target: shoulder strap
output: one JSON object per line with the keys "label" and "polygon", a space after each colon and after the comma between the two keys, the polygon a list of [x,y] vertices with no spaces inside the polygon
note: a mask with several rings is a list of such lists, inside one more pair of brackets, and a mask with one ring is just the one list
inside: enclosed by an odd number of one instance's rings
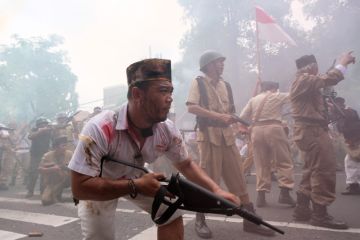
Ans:
{"label": "shoulder strap", "polygon": [[255,123],[258,119],[260,115],[260,114],[262,111],[265,103],[268,98],[271,94],[271,92],[267,93],[261,102],[252,120],[253,123]]}
{"label": "shoulder strap", "polygon": [[[127,135],[131,144],[132,147],[135,153],[134,157],[133,157],[135,161],[142,161],[142,157],[141,150],[134,140],[127,131],[124,131]],[[103,168],[104,161],[109,160],[114,162],[116,160],[111,160],[108,155],[101,157],[100,168],[100,172],[99,177],[101,177],[102,176]],[[119,111],[120,110],[116,110],[114,114],[114,129],[115,127],[117,122]],[[112,137],[109,142],[109,145],[113,139]]]}
{"label": "shoulder strap", "polygon": [[196,78],[198,85],[200,96],[200,105],[206,108],[208,108],[208,96],[207,91],[205,85],[205,78],[201,76],[196,77]]}
{"label": "shoulder strap", "polygon": [[231,113],[235,113],[236,111],[234,103],[233,95],[231,86],[228,82],[224,81],[226,86],[229,100],[230,106],[230,111]]}

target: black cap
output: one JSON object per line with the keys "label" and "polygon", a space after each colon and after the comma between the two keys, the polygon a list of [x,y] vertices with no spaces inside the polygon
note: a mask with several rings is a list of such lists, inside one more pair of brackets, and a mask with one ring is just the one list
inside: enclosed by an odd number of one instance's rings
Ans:
{"label": "black cap", "polygon": [[305,55],[296,60],[296,63],[297,69],[300,69],[312,63],[317,63],[316,59],[314,55]]}

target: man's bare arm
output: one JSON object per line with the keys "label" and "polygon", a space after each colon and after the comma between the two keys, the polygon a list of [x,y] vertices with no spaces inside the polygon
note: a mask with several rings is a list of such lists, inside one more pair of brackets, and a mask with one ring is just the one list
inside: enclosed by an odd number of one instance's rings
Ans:
{"label": "man's bare arm", "polygon": [[179,163],[175,164],[175,166],[186,178],[207,189],[237,204],[241,203],[240,202],[239,198],[232,194],[221,189],[220,186],[215,183],[199,166],[190,159],[185,160]]}
{"label": "man's bare arm", "polygon": [[[129,180],[113,180],[105,178],[88,176],[71,170],[72,191],[75,198],[81,200],[93,200],[102,201],[109,200],[121,197],[132,193],[132,190],[129,186]],[[154,196],[160,187],[159,180],[164,178],[163,174],[150,173],[144,175],[140,178],[134,180],[135,187],[137,192],[147,196]]]}

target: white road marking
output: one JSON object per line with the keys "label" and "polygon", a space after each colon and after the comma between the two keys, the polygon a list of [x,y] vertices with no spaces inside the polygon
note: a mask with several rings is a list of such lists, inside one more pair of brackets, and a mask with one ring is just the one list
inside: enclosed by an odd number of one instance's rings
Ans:
{"label": "white road marking", "polygon": [[[14,211],[10,210],[0,209],[0,218],[22,221],[27,222],[33,222],[41,224],[55,226],[59,226],[78,220],[78,218],[65,217],[53,215],[33,213],[28,213],[21,211]],[[280,227],[284,227],[302,229],[323,231],[327,231],[349,233],[353,233],[360,234],[360,228],[350,228],[345,230],[341,230],[331,229],[313,226],[308,224],[292,222],[288,222],[266,221],[275,226]],[[224,222],[240,223],[243,222],[243,219],[238,217],[226,217],[220,216],[208,215],[206,218],[209,220]],[[10,198],[0,197],[0,202],[13,202],[18,203],[37,204],[41,204],[39,200],[20,199],[14,198]],[[125,213],[148,214],[147,212],[130,209],[117,208],[116,211]],[[195,214],[184,214],[183,217],[187,222],[192,220],[195,218]],[[72,208],[75,208],[74,204],[70,203],[58,203]],[[50,217],[54,219],[54,223],[51,222]],[[33,218],[38,220],[38,222],[34,222]],[[14,213],[13,214],[12,218],[10,213]],[[122,201],[126,201],[126,199],[122,199]],[[1,234],[0,239],[3,239]],[[15,215],[19,214],[19,216]],[[152,230],[148,230],[151,232]]]}
{"label": "white road marking", "polygon": [[[133,237],[128,240],[156,240],[157,238],[157,228],[155,225],[151,227],[146,229]],[[184,215],[184,225],[185,225],[190,221],[193,219],[186,218]]]}
{"label": "white road marking", "polygon": [[33,223],[51,226],[56,227],[73,222],[78,220],[80,218],[77,218],[62,216],[47,214],[36,213],[30,212],[12,210],[4,209],[0,209],[0,218],[17,221]]}
{"label": "white road marking", "polygon": [[26,237],[28,235],[25,235],[17,233],[6,231],[0,230],[0,239],[3,240],[15,240]]}

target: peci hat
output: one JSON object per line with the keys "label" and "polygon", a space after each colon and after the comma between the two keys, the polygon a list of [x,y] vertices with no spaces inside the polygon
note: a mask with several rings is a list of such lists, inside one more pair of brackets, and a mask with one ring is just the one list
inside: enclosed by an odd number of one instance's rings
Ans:
{"label": "peci hat", "polygon": [[296,63],[297,69],[300,69],[312,63],[317,63],[316,59],[314,55],[305,55],[296,60]]}
{"label": "peci hat", "polygon": [[126,70],[128,84],[129,86],[139,82],[156,80],[160,80],[171,81],[171,61],[166,59],[159,59],[156,58],[152,59],[147,59],[136,62],[130,65]]}

